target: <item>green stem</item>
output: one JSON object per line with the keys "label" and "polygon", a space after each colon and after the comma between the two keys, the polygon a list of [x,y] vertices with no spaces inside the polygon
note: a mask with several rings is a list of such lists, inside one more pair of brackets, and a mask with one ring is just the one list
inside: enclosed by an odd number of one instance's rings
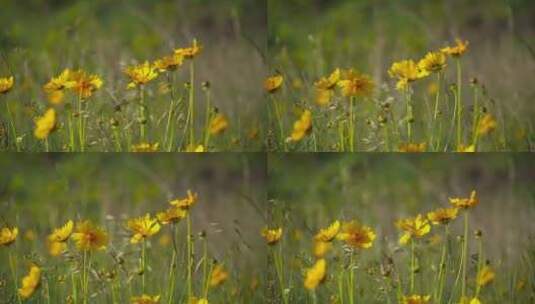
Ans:
{"label": "green stem", "polygon": [[461,69],[461,64],[460,59],[457,59],[457,107],[456,105],[457,113],[456,117],[457,127],[457,147],[459,147],[462,143],[462,128],[461,124],[462,120],[462,109],[461,88],[462,88],[461,83],[462,74]]}
{"label": "green stem", "polygon": [[12,131],[15,144],[17,152],[20,152],[20,148],[19,143],[17,139],[17,133],[13,117],[10,108],[9,103],[10,102],[6,100],[5,102],[8,116],[10,123]]}
{"label": "green stem", "polygon": [[209,90],[207,87],[206,96],[206,100],[207,104],[206,106],[205,131],[204,146],[207,150],[208,146],[210,137],[209,127],[211,119],[211,95]]}
{"label": "green stem", "polygon": [[407,118],[407,129],[408,143],[412,143],[412,129],[413,111],[411,99],[411,95],[408,87],[405,91],[406,103],[407,115],[406,120]]}
{"label": "green stem", "polygon": [[170,278],[169,282],[170,281],[168,293],[169,298],[168,300],[168,304],[174,303],[173,302],[174,292],[176,276],[175,275],[177,267],[177,251],[176,242],[178,229],[176,224],[173,224],[173,254],[171,259],[170,272],[169,276]]}
{"label": "green stem", "polygon": [[[436,130],[436,126],[438,117],[439,105],[440,96],[441,82],[441,72],[437,72],[437,92],[435,98],[434,112],[433,116],[432,129],[431,145],[433,145]],[[435,150],[438,150],[438,142],[436,146],[435,145]],[[437,134],[438,137],[441,134]]]}
{"label": "green stem", "polygon": [[195,143],[195,140],[194,135],[195,137],[194,124],[194,78],[195,74],[194,69],[194,63],[193,58],[190,63],[190,79],[189,100],[189,115],[191,119],[190,120],[190,144],[192,147]]}
{"label": "green stem", "polygon": [[187,291],[188,301],[193,296],[192,291],[192,259],[192,253],[191,226],[191,219],[189,214],[188,212],[187,219],[187,272]]}
{"label": "green stem", "polygon": [[146,129],[145,131],[147,120],[145,114],[144,90],[144,86],[140,84],[139,89],[140,109],[140,136],[141,142],[145,142],[146,138]]}
{"label": "green stem", "polygon": [[464,216],[464,234],[463,245],[462,274],[462,282],[461,297],[464,297],[466,294],[466,275],[467,271],[468,243],[468,213],[469,212],[465,211]]}
{"label": "green stem", "polygon": [[447,245],[449,234],[449,226],[446,224],[444,228],[445,229],[444,234],[444,239],[442,249],[441,257],[439,266],[439,270],[437,278],[438,284],[438,290],[435,295],[436,303],[439,304],[441,303],[444,285],[444,282],[446,274],[446,263]]}
{"label": "green stem", "polygon": [[146,241],[147,240],[143,239],[142,248],[141,265],[141,269],[142,275],[141,273],[142,283],[142,293],[145,294],[145,287],[146,269]]}
{"label": "green stem", "polygon": [[412,294],[414,293],[415,281],[415,243],[414,239],[411,239],[411,251],[410,270],[410,294]]}
{"label": "green stem", "polygon": [[80,94],[78,97],[78,133],[80,149],[80,152],[84,152],[84,141],[83,126],[83,122],[82,103],[82,99]]}
{"label": "green stem", "polygon": [[478,135],[477,134],[477,129],[479,121],[479,117],[478,96],[478,92],[477,85],[474,85],[474,103],[473,112],[472,133],[472,142],[475,148],[477,148]]}
{"label": "green stem", "polygon": [[354,97],[350,97],[349,104],[350,102],[349,109],[349,134],[349,138],[350,152],[354,152],[355,148],[354,138],[355,136],[355,130],[354,111],[354,101],[355,101]]}
{"label": "green stem", "polygon": [[73,303],[78,303],[76,280],[75,279],[74,273],[75,272],[71,271],[71,279],[72,289],[73,299]]}
{"label": "green stem", "polygon": [[349,274],[348,290],[349,302],[350,304],[354,304],[354,258],[354,253],[352,250],[350,254]]}
{"label": "green stem", "polygon": [[113,127],[114,139],[115,144],[116,148],[116,152],[121,152],[122,149],[120,141],[120,135],[117,127]]}
{"label": "green stem", "polygon": [[73,121],[72,117],[73,113],[68,113],[68,121],[69,135],[70,147],[70,151],[73,152],[75,151],[75,137],[74,132]]}
{"label": "green stem", "polygon": [[17,272],[16,269],[16,263],[13,257],[11,250],[10,249],[8,254],[9,256],[9,262],[12,276],[14,284],[14,289],[18,304],[19,303],[20,304],[23,302],[22,301],[18,292]]}

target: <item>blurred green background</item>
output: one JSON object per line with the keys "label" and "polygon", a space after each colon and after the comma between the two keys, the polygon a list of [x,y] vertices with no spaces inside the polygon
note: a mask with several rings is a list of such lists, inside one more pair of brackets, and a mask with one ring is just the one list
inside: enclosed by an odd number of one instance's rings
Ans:
{"label": "blurred green background", "polygon": [[[535,217],[535,157],[528,153],[501,154],[497,153],[482,153],[474,155],[444,154],[423,154],[413,155],[396,153],[382,154],[336,154],[328,153],[302,154],[270,154],[268,161],[268,195],[274,207],[279,206],[286,218],[284,225],[289,229],[298,229],[304,231],[309,239],[320,228],[337,219],[343,220],[356,219],[374,227],[378,232],[378,242],[395,245],[399,234],[394,224],[397,219],[431,211],[440,207],[448,207],[448,197],[467,197],[472,189],[477,190],[481,203],[471,211],[471,229],[481,229],[486,237],[485,244],[491,258],[505,263],[516,264],[528,252],[535,250],[535,224],[531,219]],[[453,225],[455,233],[461,233],[462,222],[458,220]]]}

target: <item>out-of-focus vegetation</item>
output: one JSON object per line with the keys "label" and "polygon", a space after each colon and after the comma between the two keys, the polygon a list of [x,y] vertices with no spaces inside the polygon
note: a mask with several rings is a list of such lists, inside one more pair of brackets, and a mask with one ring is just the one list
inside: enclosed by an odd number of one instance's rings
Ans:
{"label": "out-of-focus vegetation", "polygon": [[[312,110],[314,127],[308,140],[298,144],[281,144],[286,139],[275,136],[273,150],[295,150],[344,151],[338,139],[338,122],[346,118],[345,100],[333,99],[328,110],[317,108],[314,83],[339,68],[352,68],[371,76],[376,86],[371,102],[356,102],[356,116],[357,150],[396,150],[400,142],[407,142],[408,138],[395,132],[409,115],[405,113],[403,96],[393,91],[394,83],[387,72],[393,63],[406,59],[418,60],[428,53],[453,44],[456,38],[469,41],[468,50],[462,58],[462,87],[463,123],[465,130],[470,128],[476,95],[479,100],[478,105],[497,120],[496,132],[482,141],[477,149],[484,151],[505,150],[531,150],[533,146],[533,118],[535,114],[532,102],[535,92],[531,84],[535,68],[535,5],[529,0],[453,1],[401,1],[387,0],[281,1],[275,0],[268,3],[268,42],[271,73],[280,73],[285,77],[283,91],[275,98],[284,104],[283,119],[286,135],[292,132],[292,124],[303,108]],[[428,151],[443,151],[444,147],[438,148],[432,141],[440,137],[447,150],[463,150],[450,140],[456,137],[432,124],[439,121],[444,125],[452,121],[449,116],[453,106],[457,82],[455,60],[449,60],[441,82],[437,84],[435,75],[412,85],[414,109],[412,141],[426,142]],[[432,119],[436,90],[440,90],[438,119]],[[395,116],[386,118],[380,105],[389,104]],[[389,139],[384,137],[385,128],[390,129]],[[334,108],[345,110],[339,114]],[[277,125],[277,120],[273,118],[271,123]],[[469,146],[468,139],[462,145]]]}
{"label": "out-of-focus vegetation", "polygon": [[[4,150],[44,150],[44,143],[33,138],[34,119],[42,115],[49,106],[57,107],[57,130],[50,137],[50,150],[84,150],[58,135],[67,133],[69,116],[77,117],[81,112],[87,122],[84,126],[86,150],[101,151],[125,151],[142,142],[159,143],[159,150],[187,150],[189,146],[207,145],[203,139],[208,122],[219,112],[228,120],[226,129],[211,138],[205,151],[236,150],[259,150],[261,145],[262,123],[262,95],[258,85],[263,77],[266,34],[266,1],[215,1],[211,0],[161,1],[140,0],[130,1],[99,0],[91,1],[19,1],[1,0],[0,5],[0,78],[13,76],[15,81],[12,91],[0,96],[2,107],[2,146]],[[129,80],[122,70],[135,63],[150,62],[172,53],[174,49],[190,46],[195,38],[202,46],[202,52],[195,59],[194,90],[194,114],[189,118],[190,61],[186,62],[175,72],[163,73],[145,86],[148,137],[137,139],[139,98],[137,90],[125,90]],[[74,97],[68,96],[61,107],[49,104],[42,86],[65,69],[82,69],[101,78],[104,84],[89,98],[86,106],[80,111]],[[195,131],[195,143],[183,137],[192,120]],[[167,127],[169,115],[171,126]],[[119,140],[114,134],[117,129]]]}

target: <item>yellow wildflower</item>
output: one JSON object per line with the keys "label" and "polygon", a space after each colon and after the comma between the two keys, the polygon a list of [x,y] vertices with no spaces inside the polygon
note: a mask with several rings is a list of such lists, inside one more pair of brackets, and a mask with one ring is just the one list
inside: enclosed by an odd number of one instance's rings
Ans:
{"label": "yellow wildflower", "polygon": [[340,78],[340,73],[341,75],[340,69],[337,69],[331,73],[328,77],[323,77],[316,82],[314,84],[316,91],[316,103],[321,106],[326,105],[330,102],[331,99],[334,94],[334,90]]}
{"label": "yellow wildflower", "polygon": [[152,143],[154,144],[146,143],[140,143],[132,146],[132,151],[135,152],[157,152],[159,148],[159,143]]}
{"label": "yellow wildflower", "polygon": [[477,275],[476,282],[478,286],[483,287],[489,284],[494,281],[496,275],[495,273],[490,266],[486,265],[481,268]]}
{"label": "yellow wildflower", "polygon": [[209,285],[212,287],[219,286],[227,280],[229,274],[228,273],[223,267],[223,265],[219,264],[214,267],[214,268],[211,274],[210,279]]}
{"label": "yellow wildflower", "polygon": [[209,127],[209,133],[213,135],[221,134],[222,133],[227,129],[229,124],[227,119],[226,118],[223,114],[218,113],[211,119]]}
{"label": "yellow wildflower", "polygon": [[490,133],[495,130],[497,126],[497,122],[491,114],[485,114],[481,120],[479,122],[477,127],[477,131],[476,131],[478,135],[485,135]]}
{"label": "yellow wildflower", "polygon": [[10,77],[0,78],[0,94],[6,94],[12,89],[14,82],[14,77],[12,76]]}
{"label": "yellow wildflower", "polygon": [[108,235],[102,228],[95,226],[90,220],[85,220],[77,223],[76,228],[76,232],[72,234],[72,238],[75,242],[78,249],[82,251],[94,250],[98,250],[105,249],[108,242]]}
{"label": "yellow wildflower", "polygon": [[408,88],[408,84],[428,75],[419,69],[417,64],[412,60],[403,60],[398,62],[394,62],[388,72],[390,77],[398,79],[398,82],[396,86],[397,90],[404,90]]}
{"label": "yellow wildflower", "polygon": [[456,45],[452,47],[446,47],[441,49],[441,53],[442,52],[453,57],[459,57],[463,55],[468,49],[468,41],[463,41],[457,38],[456,41]]}
{"label": "yellow wildflower", "polygon": [[14,228],[3,227],[0,231],[0,245],[7,246],[11,245],[16,239],[18,234],[18,228],[14,227]]}
{"label": "yellow wildflower", "polygon": [[312,115],[310,111],[309,110],[305,110],[301,115],[300,119],[295,122],[294,123],[292,134],[291,133],[290,140],[293,141],[299,141],[302,139],[311,132],[312,128]]}
{"label": "yellow wildflower", "polygon": [[304,283],[305,288],[312,290],[316,289],[318,285],[324,281],[326,276],[326,263],[325,259],[319,259],[310,269],[309,267],[306,271]]}
{"label": "yellow wildflower", "polygon": [[55,109],[51,108],[46,111],[44,115],[36,118],[35,123],[34,136],[39,139],[46,139],[56,128],[56,114]]}
{"label": "yellow wildflower", "polygon": [[172,205],[182,209],[186,209],[186,210],[190,208],[197,202],[198,198],[198,194],[191,191],[192,190],[187,190],[187,195],[185,198],[179,199],[178,198],[169,202]]}
{"label": "yellow wildflower", "polygon": [[185,151],[187,152],[191,152],[200,153],[205,152],[205,149],[203,145],[199,145],[191,144],[187,146]]}
{"label": "yellow wildflower", "polygon": [[449,198],[450,203],[454,205],[454,206],[458,208],[467,209],[475,206],[479,203],[479,199],[477,198],[477,194],[475,190],[474,189],[471,193],[469,198]]}
{"label": "yellow wildflower", "polygon": [[187,211],[181,208],[176,207],[172,206],[165,211],[161,212],[156,215],[157,219],[163,224],[176,223],[187,216]]}
{"label": "yellow wildflower", "polygon": [[151,296],[149,295],[144,294],[138,297],[131,297],[130,303],[133,304],[156,304],[160,302],[160,295]]}
{"label": "yellow wildflower", "polygon": [[76,84],[71,78],[71,70],[65,68],[60,75],[56,77],[51,78],[49,82],[44,85],[43,88],[48,97],[49,102],[56,105],[62,103],[64,96],[64,90],[72,88]]}
{"label": "yellow wildflower", "polygon": [[282,236],[282,228],[268,229],[267,227],[262,230],[261,234],[264,238],[266,241],[268,245],[274,245],[278,243]]}
{"label": "yellow wildflower", "polygon": [[129,77],[131,81],[127,87],[130,88],[134,88],[140,85],[144,85],[154,79],[158,76],[158,71],[157,73],[156,68],[147,61],[144,62],[144,63],[127,67],[123,72]]}
{"label": "yellow wildflower", "polygon": [[67,247],[66,242],[71,235],[73,231],[74,223],[70,219],[65,225],[61,227],[56,229],[48,236],[47,241],[47,245],[49,253],[53,256],[57,256],[61,254],[65,251]]}
{"label": "yellow wildflower", "polygon": [[277,75],[271,76],[267,78],[264,82],[264,89],[269,93],[274,93],[278,90],[279,90],[282,85],[284,79],[282,75],[278,74]]}
{"label": "yellow wildflower", "polygon": [[440,208],[436,210],[428,213],[427,217],[432,223],[436,225],[441,224],[445,225],[457,217],[458,212],[458,208]]}
{"label": "yellow wildflower", "polygon": [[424,295],[411,295],[409,296],[403,296],[400,303],[403,304],[425,304],[430,303],[430,295],[422,296]]}
{"label": "yellow wildflower", "polygon": [[442,70],[446,67],[446,56],[441,52],[428,52],[418,63],[418,67],[422,73],[427,74],[427,75],[434,72],[438,72]]}
{"label": "yellow wildflower", "polygon": [[29,273],[22,280],[22,286],[18,290],[19,295],[22,299],[26,299],[30,298],[37,288],[39,287],[41,278],[41,270],[38,266],[34,265],[32,265],[31,264]]}
{"label": "yellow wildflower", "polygon": [[337,236],[337,239],[344,241],[348,245],[356,249],[366,249],[371,248],[376,236],[373,230],[369,227],[361,224],[355,221],[351,221],[343,224],[340,231]]}
{"label": "yellow wildflower", "polygon": [[481,304],[480,300],[477,298],[473,298],[471,299],[467,297],[461,297],[459,304]]}
{"label": "yellow wildflower", "polygon": [[332,243],[331,242],[327,242],[316,240],[315,240],[313,244],[313,253],[316,258],[322,258],[330,251],[332,247]]}
{"label": "yellow wildflower", "polygon": [[209,303],[207,299],[206,298],[202,298],[192,297],[189,300],[189,304],[207,304]]}
{"label": "yellow wildflower", "polygon": [[475,152],[475,145],[467,145],[467,146],[460,144],[461,145],[457,147],[457,152],[464,153],[468,153]]}
{"label": "yellow wildflower", "polygon": [[134,218],[127,221],[126,227],[132,234],[130,241],[130,243],[135,244],[141,241],[143,241],[147,238],[159,232],[161,227],[156,218],[151,218],[149,212],[145,216]]}
{"label": "yellow wildflower", "polygon": [[71,88],[75,91],[80,98],[85,99],[91,96],[93,92],[97,90],[102,86],[103,82],[100,77],[96,75],[88,74],[82,70],[78,70],[70,74],[70,79],[73,83]]}
{"label": "yellow wildflower", "polygon": [[359,96],[363,97],[370,96],[373,92],[374,86],[375,86],[373,82],[369,76],[352,70],[350,70],[345,73],[346,74],[344,78],[338,82],[338,86],[342,88],[342,95],[347,97],[354,96]]}
{"label": "yellow wildflower", "polygon": [[154,61],[153,66],[161,72],[169,71],[173,71],[183,64],[183,62],[184,56],[180,54],[174,53],[175,54],[168,55]]}
{"label": "yellow wildflower", "polygon": [[202,45],[198,44],[196,39],[194,39],[192,45],[192,46],[184,48],[175,49],[175,54],[180,55],[187,59],[192,59],[202,52]]}
{"label": "yellow wildflower", "polygon": [[399,152],[406,152],[410,153],[419,152],[425,152],[426,150],[426,143],[403,143],[399,145]]}
{"label": "yellow wildflower", "polygon": [[331,225],[324,229],[320,229],[320,230],[315,236],[315,240],[325,242],[329,242],[333,240],[337,235],[340,229],[340,223],[338,220],[334,222]]}
{"label": "yellow wildflower", "polygon": [[420,213],[416,217],[412,218],[402,219],[397,221],[396,224],[397,227],[404,232],[399,241],[400,245],[406,245],[411,238],[418,238],[422,237],[430,232],[431,228],[428,220],[424,218]]}

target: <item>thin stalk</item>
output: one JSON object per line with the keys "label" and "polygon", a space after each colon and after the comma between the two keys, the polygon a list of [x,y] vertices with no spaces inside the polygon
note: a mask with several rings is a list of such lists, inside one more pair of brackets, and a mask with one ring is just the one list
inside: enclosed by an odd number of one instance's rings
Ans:
{"label": "thin stalk", "polygon": [[17,301],[20,304],[22,303],[22,301],[18,292],[18,286],[17,277],[16,264],[11,251],[10,249],[8,254],[9,256],[9,260],[10,268],[14,284],[14,294],[16,295]]}
{"label": "thin stalk", "polygon": [[349,138],[350,152],[354,152],[355,148],[355,144],[354,140],[355,134],[354,107],[354,103],[355,101],[354,97],[350,97],[349,102]]}
{"label": "thin stalk", "polygon": [[437,278],[438,282],[438,289],[436,293],[435,298],[438,304],[440,304],[442,299],[444,284],[446,265],[447,244],[449,235],[449,226],[446,224],[444,228],[444,239],[441,256],[439,267],[439,270]]}
{"label": "thin stalk", "polygon": [[88,298],[87,273],[87,254],[88,256],[87,250],[84,250],[83,254],[83,258],[82,279],[82,287],[83,299],[83,303],[85,304],[88,302]]}
{"label": "thin stalk", "polygon": [[284,126],[282,118],[282,109],[280,109],[280,105],[278,101],[277,100],[273,98],[272,102],[273,104],[275,115],[279,128],[280,139],[280,143],[285,147],[284,129]]}
{"label": "thin stalk", "polygon": [[312,302],[313,304],[317,304],[317,298],[315,289],[311,291]]}
{"label": "thin stalk", "polygon": [[75,140],[73,123],[72,118],[72,113],[68,113],[68,125],[69,131],[70,151],[73,152],[75,151]]}
{"label": "thin stalk", "polygon": [[338,278],[338,296],[340,303],[340,304],[344,304],[344,290],[343,286],[344,280],[344,274],[343,270],[341,271],[340,272]]}
{"label": "thin stalk", "polygon": [[468,246],[468,224],[469,220],[468,217],[468,213],[469,212],[465,211],[464,216],[464,230],[463,257],[462,264],[463,268],[462,273],[462,282],[461,297],[464,297],[466,294],[466,278],[467,268]]}
{"label": "thin stalk", "polygon": [[164,138],[165,142],[165,144],[168,148],[168,152],[170,152],[172,144],[171,143],[171,139],[169,135],[170,131],[171,122],[173,114],[174,105],[175,103],[174,99],[169,103],[169,107],[167,115],[167,120],[166,125]]}
{"label": "thin stalk", "polygon": [[477,133],[477,128],[479,121],[479,117],[478,96],[478,90],[477,85],[474,85],[474,102],[473,111],[472,132],[472,141],[473,145],[477,148],[477,142],[478,138]]}
{"label": "thin stalk", "polygon": [[411,239],[411,251],[410,270],[410,294],[412,294],[414,293],[415,281],[415,243],[414,239]]}
{"label": "thin stalk", "polygon": [[411,126],[413,118],[413,110],[411,100],[411,95],[408,88],[405,91],[406,106],[407,114],[406,120],[407,118],[407,129],[408,143],[412,143],[412,126]]}
{"label": "thin stalk", "polygon": [[211,95],[208,87],[206,90],[206,107],[205,126],[204,131],[205,129],[204,143],[204,147],[207,148],[208,147],[210,135],[209,128],[210,123],[211,119]]}
{"label": "thin stalk", "polygon": [[141,270],[142,274],[141,273],[142,283],[142,294],[146,293],[145,292],[145,286],[146,268],[146,241],[147,240],[143,239],[142,246],[141,266]]}
{"label": "thin stalk", "polygon": [[344,126],[342,122],[341,123],[340,121],[338,130],[339,136],[340,153],[345,151],[344,138]]}
{"label": "thin stalk", "polygon": [[145,125],[147,122],[145,114],[144,90],[144,86],[140,84],[139,89],[140,109],[140,136],[141,142],[145,142],[146,138],[146,129],[145,131],[146,126]]}
{"label": "thin stalk", "polygon": [[190,63],[190,78],[189,99],[189,115],[191,119],[190,120],[190,145],[194,146],[195,142],[194,133],[195,133],[194,128],[194,79],[195,74],[194,69],[194,63],[193,58]]}
{"label": "thin stalk", "polygon": [[77,288],[75,279],[74,275],[74,271],[72,271],[71,274],[72,293],[73,295],[73,303],[78,303]]}
{"label": "thin stalk", "polygon": [[122,149],[120,141],[120,135],[118,131],[117,127],[113,127],[114,139],[115,144],[116,148],[116,152],[121,152]]}
{"label": "thin stalk", "polygon": [[45,151],[48,152],[49,152],[50,148],[49,150],[49,144],[48,135],[45,139]]}
{"label": "thin stalk", "polygon": [[187,257],[186,255],[187,261],[187,290],[188,302],[192,295],[192,263],[192,250],[191,229],[191,219],[189,214],[188,212],[187,219]]}
{"label": "thin stalk", "polygon": [[274,248],[272,251],[273,257],[275,264],[276,271],[279,283],[280,290],[281,296],[282,299],[284,304],[288,304],[288,299],[285,293],[284,289],[284,278],[283,269],[282,252],[282,248],[279,243],[279,252],[278,254]]}
{"label": "thin stalk", "polygon": [[[434,112],[433,117],[432,128],[431,145],[433,145],[434,141],[435,134],[439,108],[440,93],[441,85],[441,72],[437,72],[437,92],[435,98]],[[438,148],[438,143],[435,149],[436,151]],[[440,134],[437,135],[440,136]]]}
{"label": "thin stalk", "polygon": [[461,146],[462,140],[462,128],[461,124],[462,120],[462,109],[461,88],[461,80],[462,76],[461,65],[460,59],[457,59],[457,107],[456,105],[457,113],[456,117],[457,127],[457,147]]}
{"label": "thin stalk", "polygon": [[[483,254],[483,246],[481,236],[480,236],[478,240],[478,265],[477,274],[479,275],[483,266],[484,257]],[[476,290],[475,298],[478,298],[480,291],[481,287],[479,284],[475,284],[477,285]]]}
{"label": "thin stalk", "polygon": [[81,96],[79,93],[77,103],[78,101],[78,133],[80,149],[80,152],[84,152],[84,140],[83,127],[82,100]]}
{"label": "thin stalk", "polygon": [[349,270],[348,289],[349,302],[350,304],[354,304],[354,271],[353,267],[354,261],[354,253],[355,252],[351,251],[350,258]]}
{"label": "thin stalk", "polygon": [[9,103],[6,99],[5,103],[7,112],[11,127],[16,148],[17,152],[20,152],[20,147],[17,138],[17,133],[12,114],[10,108]]}
{"label": "thin stalk", "polygon": [[170,272],[169,276],[170,278],[169,282],[170,281],[168,293],[169,296],[168,303],[169,304],[173,303],[174,292],[176,276],[177,262],[177,252],[176,241],[178,230],[177,224],[173,224],[173,254],[171,259]]}

